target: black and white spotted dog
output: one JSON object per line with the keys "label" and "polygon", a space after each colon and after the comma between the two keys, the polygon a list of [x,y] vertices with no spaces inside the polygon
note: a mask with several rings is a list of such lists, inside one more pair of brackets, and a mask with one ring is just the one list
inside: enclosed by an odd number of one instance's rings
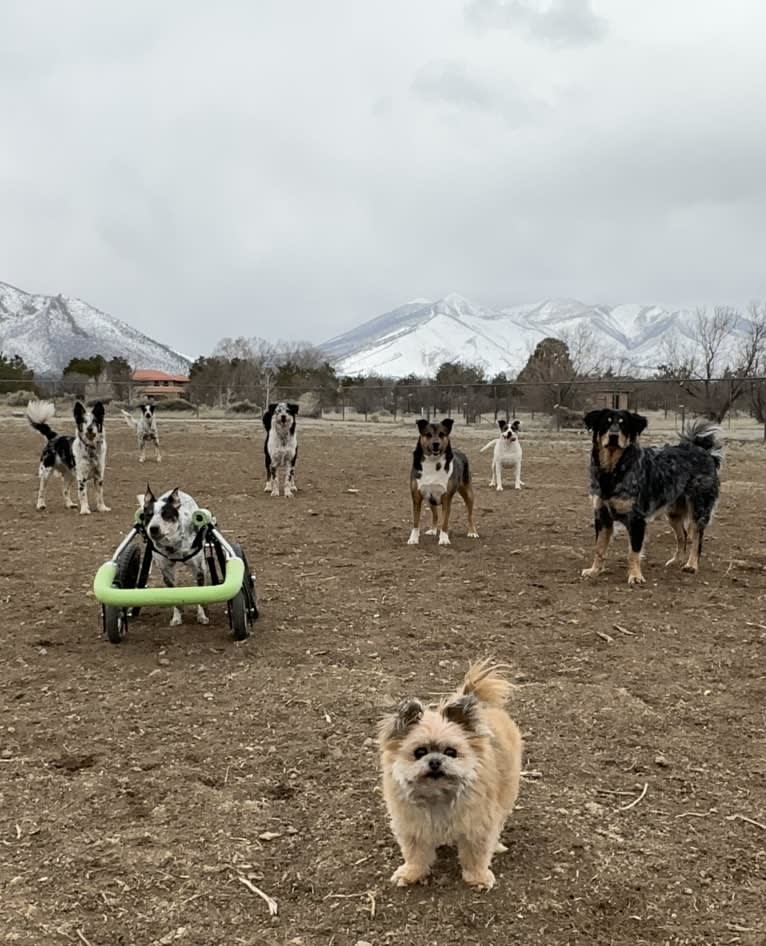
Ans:
{"label": "black and white spotted dog", "polygon": [[44,401],[29,401],[26,415],[31,426],[45,437],[47,441],[40,458],[37,510],[46,509],[46,490],[48,479],[52,473],[58,473],[64,480],[63,494],[66,508],[77,508],[70,495],[71,486],[76,482],[80,514],[85,515],[90,514],[87,488],[90,481],[95,488],[96,508],[99,512],[110,512],[104,501],[103,489],[106,458],[106,441],[104,429],[105,408],[101,402],[96,402],[91,409],[77,401],[72,409],[77,431],[74,436],[57,434],[49,425],[56,411],[53,403]]}
{"label": "black and white spotted dog", "polygon": [[296,425],[296,419],[299,409],[298,404],[287,402],[271,403],[263,418],[263,423],[267,433],[264,447],[266,474],[266,484],[264,490],[274,496],[280,496],[279,482],[280,471],[284,471],[284,495],[289,498],[298,490],[295,481],[295,468],[298,452]]}
{"label": "black and white spotted dog", "polygon": [[136,430],[140,464],[145,462],[145,451],[148,444],[154,444],[157,463],[161,462],[160,443],[158,433],[154,404],[144,404],[139,407],[140,414],[137,419],[131,414],[125,410],[121,411],[129,426]]}
{"label": "black and white spotted dog", "polygon": [[[195,541],[198,536],[198,529],[193,525],[192,515],[199,507],[193,497],[177,488],[164,493],[157,498],[148,485],[145,494],[137,497],[142,510],[142,522],[154,548],[152,563],[158,565],[165,587],[175,587],[176,568],[180,564],[185,564],[191,569],[198,587],[208,583],[208,572],[202,545],[195,554]],[[175,606],[169,626],[176,626],[183,623],[183,613]],[[209,620],[202,606],[197,605],[197,623],[208,625]]]}
{"label": "black and white spotted dog", "polygon": [[521,479],[522,450],[519,436],[521,421],[515,420],[509,425],[506,420],[498,420],[500,436],[491,441],[480,450],[483,454],[487,449],[494,448],[491,471],[490,487],[496,487],[497,491],[503,491],[502,478],[502,468],[507,465],[515,467],[515,489],[520,489],[524,485]]}

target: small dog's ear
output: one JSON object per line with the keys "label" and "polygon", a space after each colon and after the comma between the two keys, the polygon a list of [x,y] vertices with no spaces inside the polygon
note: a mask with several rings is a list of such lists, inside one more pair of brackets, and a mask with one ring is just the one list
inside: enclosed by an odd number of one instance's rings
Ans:
{"label": "small dog's ear", "polygon": [[583,418],[584,424],[588,430],[595,430],[603,413],[602,409],[597,410],[593,410],[585,414]]}
{"label": "small dog's ear", "polygon": [[79,428],[83,421],[85,416],[86,410],[83,404],[79,400],[74,403],[73,413],[75,421]]}
{"label": "small dog's ear", "polygon": [[274,402],[268,405],[268,413],[272,415],[278,406],[278,403]]}
{"label": "small dog's ear", "polygon": [[289,402],[287,405],[288,411],[292,416],[296,416],[299,412],[299,404]]}
{"label": "small dog's ear", "polygon": [[453,423],[454,423],[453,419],[449,418],[444,418],[441,423],[445,429],[448,435],[450,434],[453,427]]}
{"label": "small dog's ear", "polygon": [[149,410],[152,415],[155,413],[155,406],[154,404],[150,404],[148,405],[147,405]]}
{"label": "small dog's ear", "polygon": [[389,741],[403,739],[412,727],[418,723],[422,717],[424,710],[423,704],[419,700],[410,698],[400,702],[394,713],[387,716],[380,722],[378,734],[380,743],[383,744]]}
{"label": "small dog's ear", "polygon": [[513,431],[517,431],[520,429],[521,425],[521,421],[517,419],[511,424],[511,428]]}
{"label": "small dog's ear", "polygon": [[479,702],[474,695],[468,694],[451,701],[443,706],[442,714],[447,720],[456,724],[473,733],[477,733],[482,729],[479,711]]}
{"label": "small dog's ear", "polygon": [[429,421],[423,418],[421,418],[416,421],[419,431],[421,435],[425,433],[425,431],[429,425]]}
{"label": "small dog's ear", "polygon": [[639,436],[648,425],[648,420],[643,416],[635,412],[628,414],[629,420],[629,432],[634,436]]}
{"label": "small dog's ear", "polygon": [[272,411],[268,411],[264,413],[262,419],[264,427],[266,431],[270,431],[271,427],[272,415]]}
{"label": "small dog's ear", "polygon": [[93,416],[99,425],[102,425],[105,417],[105,410],[104,406],[102,402],[98,401],[94,405],[92,409]]}
{"label": "small dog's ear", "polygon": [[181,504],[181,501],[179,493],[179,489],[177,486],[169,495],[167,499],[167,503],[176,508],[179,508]]}
{"label": "small dog's ear", "polygon": [[153,493],[149,484],[147,483],[145,494],[137,497],[140,505],[141,504],[146,508],[155,504],[156,498]]}
{"label": "small dog's ear", "polygon": [[508,424],[506,420],[498,420],[497,423],[500,430],[503,431],[507,428]]}

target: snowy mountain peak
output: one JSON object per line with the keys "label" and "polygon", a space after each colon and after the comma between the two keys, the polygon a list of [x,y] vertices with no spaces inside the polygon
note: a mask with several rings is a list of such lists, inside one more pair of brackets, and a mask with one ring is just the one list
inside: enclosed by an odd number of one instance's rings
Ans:
{"label": "snowy mountain peak", "polygon": [[188,373],[190,360],[167,346],[152,339],[128,325],[78,299],[72,299],[59,294],[52,296],[34,295],[0,281],[0,351],[7,356],[19,355],[37,375],[59,375],[73,357],[88,357],[99,354],[106,358],[123,357],[135,368],[163,370],[172,373]]}

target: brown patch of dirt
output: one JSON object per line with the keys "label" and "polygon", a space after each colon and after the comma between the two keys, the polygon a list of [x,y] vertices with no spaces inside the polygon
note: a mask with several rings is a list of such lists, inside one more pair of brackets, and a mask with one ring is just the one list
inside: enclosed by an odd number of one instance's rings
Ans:
{"label": "brown patch of dirt", "polygon": [[[302,428],[296,499],[274,499],[262,492],[262,433],[255,422],[230,428],[173,421],[162,426],[163,465],[138,465],[132,436],[112,422],[106,492],[112,513],[82,517],[64,509],[57,482],[51,482],[48,512],[34,511],[39,437],[17,423],[4,433],[6,508],[0,576],[0,660],[0,943],[112,946],[217,944],[422,946],[611,944],[615,946],[756,946],[766,939],[766,678],[766,564],[762,535],[766,488],[762,451],[732,447],[725,469],[722,501],[696,577],[662,568],[675,543],[666,523],[651,524],[643,588],[626,586],[626,537],[616,536],[604,575],[589,583],[578,577],[592,559],[591,509],[586,490],[587,446],[525,442],[524,491],[489,489],[489,463],[468,431],[456,435],[474,465],[479,541],[467,539],[464,507],[454,503],[452,548],[423,535],[420,547],[408,547],[410,432],[380,428],[351,434],[321,425]],[[400,891],[387,882],[400,859],[382,807],[374,734],[376,721],[393,699],[449,691],[472,658],[489,654],[514,663],[520,685],[512,706],[528,746],[519,805],[503,837],[510,851],[494,859],[497,887],[484,895],[462,887],[454,853],[443,853],[430,886]],[[225,534],[241,540],[257,573],[261,617],[249,642],[231,642],[222,605],[210,607],[211,626],[168,627],[169,610],[145,610],[118,648],[103,640],[90,582],[126,530],[147,477],[155,491],[179,485],[215,511]],[[278,900],[277,917],[239,878],[244,878]]]}

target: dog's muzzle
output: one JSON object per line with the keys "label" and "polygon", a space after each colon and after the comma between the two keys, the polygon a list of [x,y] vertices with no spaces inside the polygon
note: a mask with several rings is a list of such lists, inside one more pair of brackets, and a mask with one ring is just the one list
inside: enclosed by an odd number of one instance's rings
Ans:
{"label": "dog's muzzle", "polygon": [[619,439],[619,434],[610,432],[608,438],[608,446],[611,448],[616,448],[620,446]]}

